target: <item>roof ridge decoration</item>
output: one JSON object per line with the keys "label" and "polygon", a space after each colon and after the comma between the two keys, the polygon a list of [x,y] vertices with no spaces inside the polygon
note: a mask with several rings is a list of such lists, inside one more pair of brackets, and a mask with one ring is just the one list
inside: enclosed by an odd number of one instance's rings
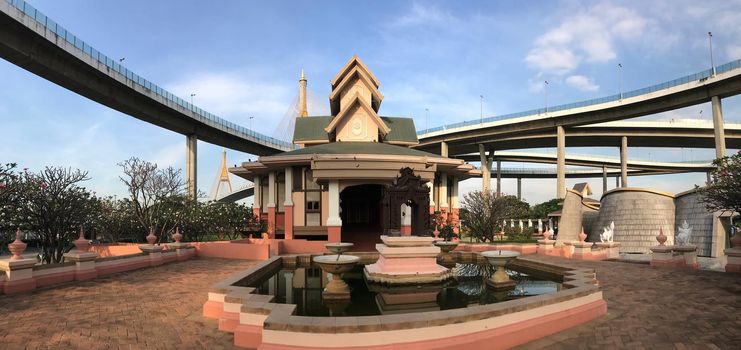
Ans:
{"label": "roof ridge decoration", "polygon": [[341,110],[339,114],[335,116],[325,129],[327,133],[333,132],[340,122],[346,116],[351,114],[356,104],[366,112],[377,125],[382,135],[386,136],[390,132],[390,128],[385,123],[379,116],[375,110],[362,98],[358,92],[355,92],[354,96],[349,104]]}

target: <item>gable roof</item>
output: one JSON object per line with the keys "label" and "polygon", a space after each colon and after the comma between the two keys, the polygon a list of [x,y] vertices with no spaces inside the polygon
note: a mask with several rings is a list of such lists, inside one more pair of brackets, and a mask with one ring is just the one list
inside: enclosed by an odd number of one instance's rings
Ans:
{"label": "gable roof", "polygon": [[403,146],[392,145],[387,143],[365,142],[334,142],[307,147],[277,154],[276,156],[324,154],[357,154],[390,155],[395,155],[429,157],[440,158],[439,155],[413,149]]}
{"label": "gable roof", "polygon": [[325,129],[326,133],[330,133],[335,130],[340,121],[344,119],[354,108],[356,104],[357,105],[365,110],[369,115],[373,121],[377,124],[382,135],[386,135],[389,133],[390,129],[378,115],[374,109],[364,100],[360,96],[356,91],[351,103],[345,108],[336,116],[332,120],[329,124]]}
{"label": "gable roof", "polygon": [[367,73],[355,65],[345,76],[340,82],[338,86],[334,88],[330,94],[329,98],[333,114],[337,113],[339,109],[339,100],[340,94],[345,88],[349,84],[353,81],[352,77],[357,76],[360,81],[366,86],[371,93],[373,101],[369,101],[372,107],[375,111],[379,110],[381,102],[385,96],[381,93],[373,83]]}
{"label": "gable roof", "polygon": [[357,55],[353,55],[350,59],[337,74],[331,81],[332,88],[334,89],[347,73],[349,73],[353,67],[358,66],[368,74],[376,88],[381,85],[377,78],[373,75],[365,64],[361,61]]}

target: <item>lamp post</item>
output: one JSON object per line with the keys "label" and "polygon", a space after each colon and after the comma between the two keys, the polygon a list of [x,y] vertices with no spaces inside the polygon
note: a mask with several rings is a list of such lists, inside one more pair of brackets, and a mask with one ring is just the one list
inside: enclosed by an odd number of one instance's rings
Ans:
{"label": "lamp post", "polygon": [[714,63],[713,57],[712,40],[712,32],[708,32],[709,45],[710,55],[710,59],[712,75],[710,75],[714,77],[716,74],[716,69]]}
{"label": "lamp post", "polygon": [[622,102],[623,97],[622,78],[622,67],[623,67],[621,63],[618,63],[617,68],[618,66],[619,84],[619,93],[620,99]]}
{"label": "lamp post", "polygon": [[548,111],[548,87],[549,83],[546,79],[544,82],[545,101],[545,112],[547,115]]}
{"label": "lamp post", "polygon": [[194,97],[195,96],[197,95],[195,93],[191,93],[190,96],[191,102],[190,100],[191,104],[192,105],[193,105]]}
{"label": "lamp post", "polygon": [[480,123],[483,124],[483,99],[484,99],[483,95],[480,95]]}

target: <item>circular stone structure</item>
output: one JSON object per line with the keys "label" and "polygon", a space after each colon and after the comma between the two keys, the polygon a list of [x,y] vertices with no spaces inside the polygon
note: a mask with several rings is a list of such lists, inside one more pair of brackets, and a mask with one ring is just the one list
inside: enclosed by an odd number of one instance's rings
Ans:
{"label": "circular stone structure", "polygon": [[452,251],[459,245],[457,242],[445,241],[438,241],[434,243],[434,245],[440,248],[443,254],[444,253],[448,253]]}
{"label": "circular stone structure", "polygon": [[650,253],[650,247],[654,245],[655,237],[662,227],[668,239],[666,245],[674,244],[673,232],[675,227],[675,210],[674,195],[666,193],[647,189],[629,187],[616,189],[606,192],[602,197],[599,218],[592,226],[590,241],[599,241],[599,233],[603,232],[603,228],[614,222],[615,226],[613,240],[620,243],[620,252],[635,253]]}
{"label": "circular stone structure", "polygon": [[358,262],[360,258],[356,256],[346,255],[325,255],[321,256],[317,256],[312,259],[323,271],[332,274],[332,279],[325,287],[322,294],[323,298],[328,299],[345,299],[350,298],[350,289],[346,282],[342,280],[341,275],[352,270],[353,268]]}
{"label": "circular stone structure", "polygon": [[453,276],[450,269],[437,264],[437,258],[440,253],[441,249],[433,244],[436,240],[432,237],[408,236],[393,237],[382,235],[381,239],[383,243],[375,245],[380,257],[376,263],[364,266],[364,275],[368,281],[387,284],[414,284],[441,283]]}
{"label": "circular stone structure", "polygon": [[519,252],[504,250],[496,250],[492,251],[486,251],[481,253],[482,256],[486,258],[489,264],[496,268],[496,270],[489,279],[486,280],[487,286],[497,290],[511,289],[515,287],[516,283],[509,278],[509,276],[504,269],[504,266],[512,260],[517,258],[520,254]]}
{"label": "circular stone structure", "polygon": [[354,245],[354,243],[347,243],[343,242],[341,243],[329,243],[325,244],[325,247],[330,251],[335,254],[341,254],[350,250]]}

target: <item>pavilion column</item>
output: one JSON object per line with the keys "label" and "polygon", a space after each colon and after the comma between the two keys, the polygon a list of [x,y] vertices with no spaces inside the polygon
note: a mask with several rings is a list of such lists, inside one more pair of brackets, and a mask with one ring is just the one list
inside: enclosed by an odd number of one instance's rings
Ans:
{"label": "pavilion column", "polygon": [[621,187],[628,187],[627,171],[628,149],[628,140],[626,136],[623,136],[621,142],[620,154],[621,166]]}
{"label": "pavilion column", "polygon": [[522,198],[521,194],[522,184],[522,179],[523,178],[519,177],[517,179],[517,196],[518,200],[521,200]]}
{"label": "pavilion column", "polygon": [[451,216],[450,220],[454,226],[454,230],[457,234],[459,231],[459,221],[460,219],[458,194],[459,190],[459,180],[457,176],[454,176],[452,179],[451,204],[450,202],[451,210]]}
{"label": "pavilion column", "polygon": [[565,197],[566,192],[565,183],[565,132],[563,126],[557,126],[556,134],[557,138],[557,198],[561,199]]}
{"label": "pavilion column", "polygon": [[725,137],[724,130],[724,123],[721,100],[718,96],[713,96],[711,99],[711,104],[713,115],[714,134],[715,142],[716,158],[720,158],[725,157],[726,153]]}
{"label": "pavilion column", "polygon": [[329,180],[328,189],[328,216],[326,222],[329,242],[341,242],[341,231],[342,221],[340,215],[339,180],[335,179]]}
{"label": "pavilion column", "polygon": [[261,191],[261,179],[259,174],[255,174],[253,180],[253,187],[254,191],[253,200],[253,214],[255,218],[259,219],[261,215],[261,200],[262,196]]}
{"label": "pavilion column", "polygon": [[430,214],[433,214],[435,210],[434,191],[434,179],[426,183],[426,185],[429,189],[429,210]]}
{"label": "pavilion column", "polygon": [[267,202],[268,210],[268,234],[270,238],[275,238],[276,220],[276,184],[275,171],[270,171],[268,179],[268,204]]}
{"label": "pavilion column", "polygon": [[439,210],[444,220],[448,220],[448,214],[450,211],[448,200],[448,177],[446,173],[440,173],[440,178],[441,178],[438,195],[439,206]]}
{"label": "pavilion column", "polygon": [[293,238],[293,212],[294,206],[292,198],[293,180],[292,178],[293,174],[293,167],[289,166],[285,170],[285,180],[284,189],[285,193],[284,198],[284,239],[288,240]]}
{"label": "pavilion column", "polygon": [[497,197],[501,196],[501,161],[497,160],[496,165],[496,193]]}
{"label": "pavilion column", "polygon": [[479,144],[479,150],[482,175],[482,191],[485,193],[489,193],[490,189],[491,175],[491,159],[487,157],[487,155],[483,144]]}
{"label": "pavilion column", "polygon": [[187,194],[189,198],[194,200],[197,199],[197,136],[194,134],[186,136],[186,172]]}

